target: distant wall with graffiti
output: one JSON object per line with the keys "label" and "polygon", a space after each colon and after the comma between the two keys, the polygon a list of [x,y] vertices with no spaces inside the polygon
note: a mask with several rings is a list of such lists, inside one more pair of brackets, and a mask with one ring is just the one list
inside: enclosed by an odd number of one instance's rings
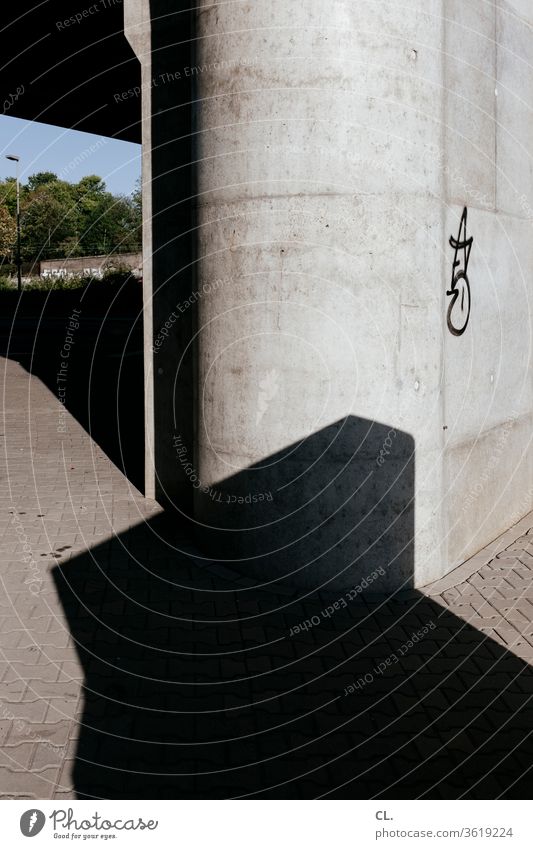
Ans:
{"label": "distant wall with graffiti", "polygon": [[101,277],[106,270],[111,270],[115,268],[128,269],[137,276],[142,276],[142,253],[126,253],[116,255],[73,257],[53,259],[40,262],[39,273],[42,278],[60,278],[78,276],[90,276]]}

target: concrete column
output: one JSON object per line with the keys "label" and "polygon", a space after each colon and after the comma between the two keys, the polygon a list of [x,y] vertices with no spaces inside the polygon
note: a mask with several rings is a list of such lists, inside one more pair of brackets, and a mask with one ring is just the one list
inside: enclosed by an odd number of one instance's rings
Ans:
{"label": "concrete column", "polygon": [[[194,493],[194,522],[202,545],[262,581],[284,578],[296,586],[347,588],[366,580],[375,590],[419,586],[446,573],[532,507],[530,436],[532,405],[530,371],[531,313],[525,282],[532,269],[530,229],[533,204],[519,199],[520,185],[530,192],[531,42],[526,37],[529,16],[522,1],[495,4],[413,0],[409,3],[331,1],[199,3],[189,23],[174,3],[151,2],[151,60],[180,72],[179,87],[154,85],[148,74],[151,102],[144,135],[152,168],[158,163],[152,194],[153,282],[145,289],[155,314],[146,344],[154,347],[179,289],[191,301],[148,362],[155,364],[152,478],[166,482],[160,491],[182,504]],[[447,324],[454,256],[449,240],[473,237],[468,273],[472,304],[467,328],[456,335],[468,309],[462,296]],[[472,478],[490,470],[471,495]],[[465,231],[460,224],[464,207],[469,207]]]}
{"label": "concrete column", "polygon": [[193,438],[193,354],[194,310],[190,308],[194,277],[193,256],[194,242],[191,200],[195,178],[191,158],[191,80],[182,70],[190,64],[192,16],[188,10],[169,0],[128,0],[125,4],[125,33],[142,65],[143,164],[142,169],[143,197],[143,264],[145,363],[145,443],[146,495],[188,517],[192,507],[192,491],[185,470],[177,463],[174,445],[176,434],[190,445]]}
{"label": "concrete column", "polygon": [[[198,401],[197,460],[199,479],[210,489],[196,492],[195,515],[213,551],[242,559],[242,568],[265,580],[284,577],[301,586],[350,586],[384,566],[375,586],[393,588],[412,585],[416,568],[421,573],[442,560],[440,515],[433,512],[440,496],[442,434],[440,404],[443,282],[440,259],[442,216],[437,169],[419,167],[426,151],[440,148],[442,129],[441,3],[309,2],[202,4],[198,16],[196,68],[198,192],[198,285],[209,289],[198,301]],[[419,488],[415,545],[415,456]]]}

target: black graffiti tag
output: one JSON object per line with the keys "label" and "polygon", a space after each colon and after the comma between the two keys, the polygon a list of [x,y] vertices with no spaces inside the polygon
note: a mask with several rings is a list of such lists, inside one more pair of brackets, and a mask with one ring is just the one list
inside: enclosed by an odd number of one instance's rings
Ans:
{"label": "black graffiti tag", "polygon": [[447,315],[447,323],[450,333],[456,336],[460,336],[465,332],[469,320],[471,305],[471,298],[470,287],[467,273],[473,237],[467,238],[467,208],[465,207],[462,214],[457,238],[450,237],[449,244],[455,251],[452,273],[451,288],[445,293],[452,298],[449,304]]}

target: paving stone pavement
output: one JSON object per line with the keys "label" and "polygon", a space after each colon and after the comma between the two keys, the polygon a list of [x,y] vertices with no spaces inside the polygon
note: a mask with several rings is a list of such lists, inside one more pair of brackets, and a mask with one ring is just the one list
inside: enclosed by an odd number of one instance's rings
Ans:
{"label": "paving stone pavement", "polygon": [[57,431],[61,407],[51,391],[16,362],[3,359],[2,549],[0,595],[0,793],[3,798],[376,798],[527,798],[531,795],[533,662],[533,516],[526,517],[485,552],[431,587],[390,598],[358,596],[335,606],[333,596],[298,597],[282,586],[258,587],[225,567],[204,559],[175,520],[136,491],[76,421],[62,410],[67,432]]}

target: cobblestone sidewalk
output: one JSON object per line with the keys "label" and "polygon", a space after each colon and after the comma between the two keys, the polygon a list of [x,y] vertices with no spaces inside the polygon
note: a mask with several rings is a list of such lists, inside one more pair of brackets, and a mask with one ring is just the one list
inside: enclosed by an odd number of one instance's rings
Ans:
{"label": "cobblestone sidewalk", "polygon": [[0,795],[6,798],[135,798],[320,797],[458,798],[529,797],[532,759],[533,633],[533,516],[526,518],[483,553],[430,588],[391,600],[366,599],[327,614],[331,598],[297,598],[280,587],[258,589],[225,569],[202,559],[184,534],[126,480],[81,427],[68,414],[66,433],[58,432],[59,404],[47,388],[14,361],[1,360],[3,375],[2,546],[0,600]]}

